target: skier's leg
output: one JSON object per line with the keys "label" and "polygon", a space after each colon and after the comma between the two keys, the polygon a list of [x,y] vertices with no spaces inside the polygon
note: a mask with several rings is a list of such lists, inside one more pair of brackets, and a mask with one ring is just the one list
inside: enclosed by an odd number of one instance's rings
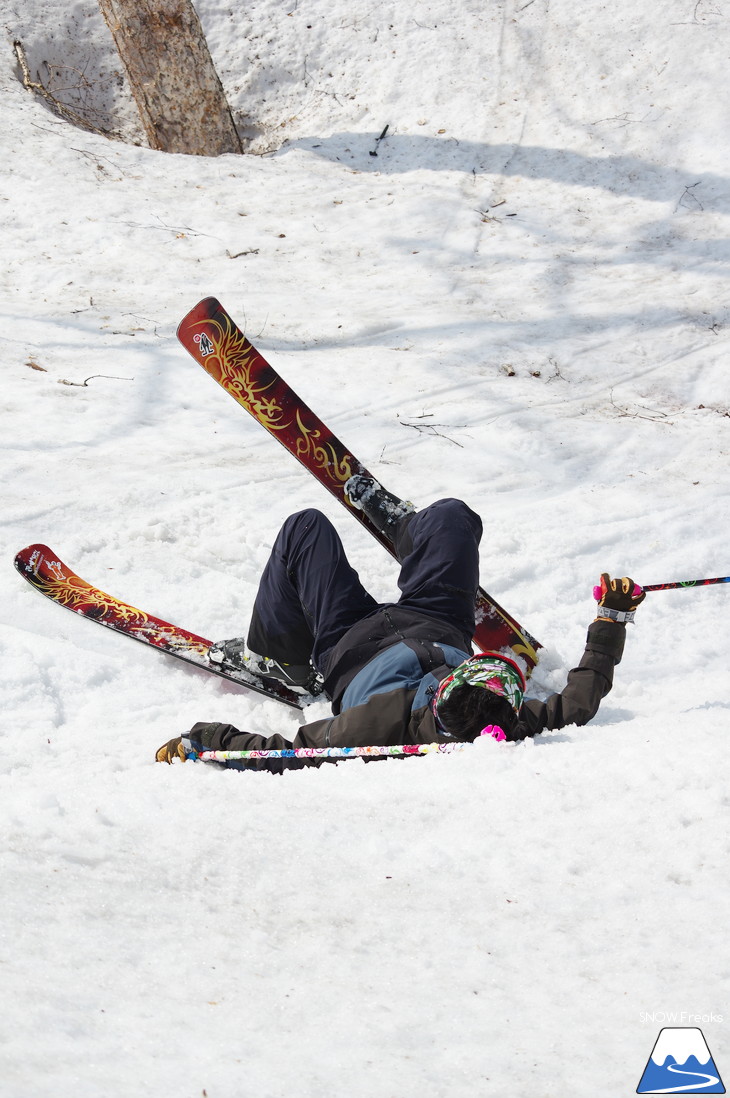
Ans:
{"label": "skier's leg", "polygon": [[317,668],[319,656],[333,646],[352,625],[376,609],[377,603],[361,584],[357,573],[348,562],[338,534],[326,516],[314,509],[308,509],[292,516],[284,522],[262,576],[253,609],[247,644],[252,651],[288,664],[305,665],[311,660]]}
{"label": "skier's leg", "polygon": [[475,601],[479,580],[479,544],[482,532],[481,518],[463,502],[455,499],[443,499],[400,521],[396,533],[395,546],[401,568],[398,584],[402,593],[399,605],[441,618],[458,627],[468,636],[472,636],[475,628]]}

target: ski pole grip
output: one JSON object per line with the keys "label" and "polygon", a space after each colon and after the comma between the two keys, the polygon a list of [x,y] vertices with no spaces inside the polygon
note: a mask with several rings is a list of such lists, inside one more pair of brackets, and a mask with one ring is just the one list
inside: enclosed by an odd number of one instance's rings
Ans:
{"label": "ski pole grip", "polygon": [[[593,596],[595,601],[599,602],[602,596],[602,589],[600,585],[596,585],[593,589]],[[637,597],[642,594],[643,589],[639,584],[635,584],[632,594],[633,597]]]}

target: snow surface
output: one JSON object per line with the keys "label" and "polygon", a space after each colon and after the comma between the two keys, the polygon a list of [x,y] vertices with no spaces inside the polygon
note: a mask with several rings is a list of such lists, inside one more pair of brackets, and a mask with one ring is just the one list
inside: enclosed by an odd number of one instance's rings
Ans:
{"label": "snow surface", "polygon": [[[279,524],[292,509],[318,505],[336,524],[359,571],[379,599],[395,596],[394,563],[325,492],[191,361],[173,336],[180,317],[203,296],[216,294],[281,372],[390,489],[422,505],[448,494],[462,497],[485,517],[482,583],[547,646],[536,687],[558,689],[580,652],[601,570],[653,584],[730,572],[728,322],[730,318],[729,9],[713,0],[631,3],[321,0],[198,4],[213,55],[252,155],[214,159],[167,156],[146,149],[109,35],[93,0],[32,0],[4,7],[2,174],[3,457],[0,792],[2,899],[0,926],[0,1093],[17,1098],[123,1098],[144,1093],[185,1098],[567,1096],[633,1094],[659,1028],[650,1012],[698,1012],[719,1070],[729,1072],[728,1007],[728,587],[651,594],[639,611],[613,691],[592,724],[515,746],[485,742],[457,755],[332,767],[278,778],[151,762],[157,746],[201,718],[294,735],[297,716],[80,620],[42,599],[13,572],[14,552],[43,540],[86,579],[143,608],[216,639],[244,632],[259,573]],[[20,84],[12,39],[22,40],[33,72],[97,124],[115,125],[128,144],[62,122]]]}

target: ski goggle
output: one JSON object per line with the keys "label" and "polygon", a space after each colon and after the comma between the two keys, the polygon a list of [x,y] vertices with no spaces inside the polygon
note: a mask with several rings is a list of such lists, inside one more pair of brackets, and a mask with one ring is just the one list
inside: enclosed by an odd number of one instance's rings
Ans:
{"label": "ski goggle", "polygon": [[505,698],[517,715],[522,705],[526,686],[524,674],[519,666],[514,660],[494,652],[481,652],[472,656],[454,669],[440,684],[432,702],[433,713],[438,717],[438,706],[445,702],[453,691],[463,686],[480,687]]}

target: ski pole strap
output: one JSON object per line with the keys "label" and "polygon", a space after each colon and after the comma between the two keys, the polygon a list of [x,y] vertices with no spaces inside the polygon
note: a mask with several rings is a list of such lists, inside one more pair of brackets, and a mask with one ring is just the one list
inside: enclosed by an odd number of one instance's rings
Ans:
{"label": "ski pole strap", "polygon": [[447,753],[462,750],[465,744],[461,743],[431,743],[433,744],[378,745],[343,747],[272,749],[229,751],[225,750],[210,750],[198,751],[191,749],[186,750],[186,758],[192,760],[222,762],[242,760],[278,759],[299,758],[305,759],[371,757],[377,756],[422,755],[433,753]]}

